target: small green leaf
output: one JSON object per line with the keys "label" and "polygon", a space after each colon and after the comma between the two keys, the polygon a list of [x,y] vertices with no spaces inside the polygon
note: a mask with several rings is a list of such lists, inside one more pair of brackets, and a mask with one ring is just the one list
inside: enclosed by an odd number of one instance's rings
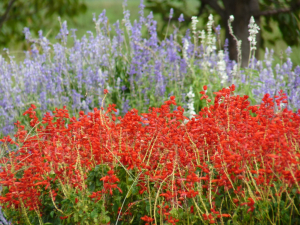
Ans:
{"label": "small green leaf", "polygon": [[72,216],[74,216],[74,222],[78,222],[78,214],[76,213]]}
{"label": "small green leaf", "polygon": [[132,189],[132,195],[136,195],[138,193],[138,189],[140,189],[136,186],[133,186]]}
{"label": "small green leaf", "polygon": [[169,212],[172,216],[173,217],[177,218],[178,216],[178,210],[175,208],[174,208],[170,211]]}
{"label": "small green leaf", "polygon": [[146,204],[146,209],[147,213],[150,213],[150,205],[148,201]]}
{"label": "small green leaf", "polygon": [[97,217],[98,214],[97,209],[95,209],[90,213],[92,214],[90,214],[92,219],[95,219],[93,218]]}
{"label": "small green leaf", "polygon": [[110,222],[110,217],[106,215],[102,215],[101,218],[101,223],[103,223],[108,224],[106,223]]}
{"label": "small green leaf", "polygon": [[113,206],[114,211],[117,212],[119,208],[119,205],[116,201]]}

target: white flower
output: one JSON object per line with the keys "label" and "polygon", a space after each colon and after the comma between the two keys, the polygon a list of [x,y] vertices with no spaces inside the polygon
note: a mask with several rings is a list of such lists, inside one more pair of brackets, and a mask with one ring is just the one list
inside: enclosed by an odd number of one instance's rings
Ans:
{"label": "white flower", "polygon": [[205,44],[205,40],[206,36],[205,37],[205,32],[203,29],[200,33],[202,34],[200,35],[199,36],[200,40],[201,38],[201,44],[204,45]]}
{"label": "white flower", "polygon": [[81,106],[84,110],[86,107],[86,101],[84,99],[81,103]]}
{"label": "white flower", "polygon": [[228,78],[226,71],[226,63],[224,59],[224,55],[223,50],[220,50],[218,54],[219,61],[217,62],[218,72],[220,76],[221,80],[221,82],[222,84],[226,82]]}
{"label": "white flower", "polygon": [[189,99],[187,105],[188,110],[187,111],[188,116],[190,119],[193,118],[196,113],[195,111],[194,104],[194,99],[195,95],[194,95],[192,86],[190,86],[190,90],[187,94],[187,96]]}
{"label": "white flower", "polygon": [[207,50],[207,55],[208,55],[215,50],[216,50],[216,45],[215,47],[216,39],[212,33],[212,27],[214,22],[212,14],[210,14],[208,23],[207,24],[207,47],[206,52]]}
{"label": "white flower", "polygon": [[235,63],[231,72],[232,76],[234,76],[234,77],[238,75],[238,65]]}
{"label": "white flower", "polygon": [[187,95],[189,98],[189,99],[193,99],[195,96],[193,92],[192,86],[191,85],[190,90]]}
{"label": "white flower", "polygon": [[196,28],[198,21],[197,17],[196,16],[192,16],[191,21],[192,19],[192,30],[195,35],[196,32]]}
{"label": "white flower", "polygon": [[229,18],[230,22],[233,22],[234,20],[234,16],[232,15],[231,14]]}
{"label": "white flower", "polygon": [[259,59],[256,64],[256,67],[260,67],[261,65],[261,61]]}
{"label": "white flower", "polygon": [[183,58],[187,60],[187,52],[189,45],[189,43],[187,39],[185,38],[184,38],[183,53]]}
{"label": "white flower", "polygon": [[120,89],[120,86],[121,80],[119,76],[117,79],[116,86],[117,84],[117,89]]}
{"label": "white flower", "polygon": [[250,19],[250,22],[248,26],[249,28],[249,35],[248,39],[250,43],[250,50],[256,50],[256,43],[257,45],[256,38],[256,34],[259,33],[260,28],[259,28],[257,24],[255,24],[255,21],[253,15]]}

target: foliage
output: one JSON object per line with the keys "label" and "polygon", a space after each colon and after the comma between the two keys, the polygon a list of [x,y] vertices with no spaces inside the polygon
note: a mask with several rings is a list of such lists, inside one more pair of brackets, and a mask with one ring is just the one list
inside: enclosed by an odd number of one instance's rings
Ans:
{"label": "foliage", "polygon": [[275,104],[269,93],[265,95],[260,105],[251,106],[247,96],[234,95],[235,85],[215,92],[214,104],[209,105],[210,100],[207,94],[207,86],[200,92],[207,105],[194,118],[185,123],[184,109],[180,107],[173,111],[176,102],[174,95],[159,108],[149,108],[149,112],[140,114],[134,108],[123,117],[116,117],[114,105],[109,105],[105,112],[103,107],[87,114],[81,111],[78,118],[70,117],[66,108],[54,110],[52,117],[48,112],[40,122],[36,115],[34,104],[23,115],[29,114],[31,130],[27,130],[17,121],[18,131],[14,142],[9,136],[2,139],[2,149],[7,150],[9,145],[17,145],[17,152],[9,151],[1,160],[2,171],[0,175],[3,188],[0,199],[4,212],[12,221],[24,224],[190,224],[270,224],[299,224],[300,186],[299,154],[300,138],[300,112],[294,113],[286,108],[287,97],[281,90],[275,98]]}
{"label": "foliage", "polygon": [[[300,45],[300,38],[299,40],[300,33],[300,20],[299,22],[300,14],[300,7],[299,9],[300,4],[299,0],[293,0],[289,1],[285,0],[279,0],[275,1],[269,0],[260,1],[261,11],[269,9],[271,5],[275,11],[278,10],[279,12],[275,14],[270,15],[266,15],[266,23],[263,28],[268,32],[272,33],[273,31],[270,21],[272,20],[277,22],[277,23],[282,35],[282,37],[286,43],[290,46],[295,45]],[[286,12],[282,11],[285,9],[291,9]]]}
{"label": "foliage", "polygon": [[[0,27],[1,31],[0,42],[0,46],[7,46],[8,43],[12,41],[18,42],[24,39],[24,36],[22,32],[23,27],[28,27],[35,32],[37,32],[43,27],[52,27],[53,21],[56,15],[62,16],[66,16],[71,18],[76,16],[86,11],[86,5],[80,0],[31,0],[27,1],[21,0],[0,0]],[[33,26],[37,21],[39,22],[39,26]]]}

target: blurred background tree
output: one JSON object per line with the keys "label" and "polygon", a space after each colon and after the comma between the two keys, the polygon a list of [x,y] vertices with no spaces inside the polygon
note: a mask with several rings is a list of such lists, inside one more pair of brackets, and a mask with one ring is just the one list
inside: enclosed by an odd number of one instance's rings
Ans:
{"label": "blurred background tree", "polygon": [[[237,52],[236,43],[230,34],[227,22],[231,14],[235,18],[232,24],[233,31],[237,38],[242,41],[242,66],[248,65],[249,54],[250,48],[248,38],[249,34],[248,29],[248,24],[252,15],[259,26],[261,25],[261,17],[264,17],[263,30],[272,33],[274,26],[271,22],[276,22],[282,35],[283,40],[290,46],[296,45],[298,46],[300,42],[300,25],[299,21],[300,15],[300,0],[198,0],[199,3],[196,9],[198,14],[194,15],[188,9],[187,2],[191,0],[146,0],[147,2],[146,7],[154,13],[160,15],[164,24],[168,24],[169,20],[169,12],[172,7],[174,10],[174,15],[172,19],[175,20],[183,13],[185,21],[187,25],[191,20],[191,16],[195,16],[205,18],[203,21],[205,24],[210,13],[216,15],[219,19],[218,23],[225,29],[225,36],[229,41],[229,50],[231,59],[237,60]],[[264,47],[264,38],[259,33],[257,36],[257,48]],[[269,43],[274,44],[275,40],[270,38]],[[256,57],[258,58],[259,51],[256,51]]]}
{"label": "blurred background tree", "polygon": [[[57,18],[59,16],[66,18],[73,18],[78,15],[82,13],[86,12],[87,8],[86,4],[81,0],[0,0],[0,47],[6,47],[10,44],[15,43],[15,44],[19,43],[24,40],[23,28],[28,27],[32,31],[36,33],[43,28],[48,27],[52,27],[53,21],[55,21],[56,27],[54,28],[59,29],[59,24]],[[49,29],[46,31],[49,32]]]}

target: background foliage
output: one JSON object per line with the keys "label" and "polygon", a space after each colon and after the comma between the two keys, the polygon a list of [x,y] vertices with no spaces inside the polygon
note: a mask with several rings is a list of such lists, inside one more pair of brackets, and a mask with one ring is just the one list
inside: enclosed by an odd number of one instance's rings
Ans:
{"label": "background foliage", "polygon": [[62,16],[66,18],[71,19],[80,14],[86,12],[87,8],[86,4],[84,4],[82,0],[32,0],[27,1],[21,0],[2,0],[0,3],[0,27],[1,31],[0,40],[0,46],[5,46],[6,48],[9,43],[15,44],[15,43],[24,41],[24,36],[22,33],[23,28],[27,27],[36,33],[43,27],[52,27],[59,28],[59,25],[56,21],[57,16]]}

